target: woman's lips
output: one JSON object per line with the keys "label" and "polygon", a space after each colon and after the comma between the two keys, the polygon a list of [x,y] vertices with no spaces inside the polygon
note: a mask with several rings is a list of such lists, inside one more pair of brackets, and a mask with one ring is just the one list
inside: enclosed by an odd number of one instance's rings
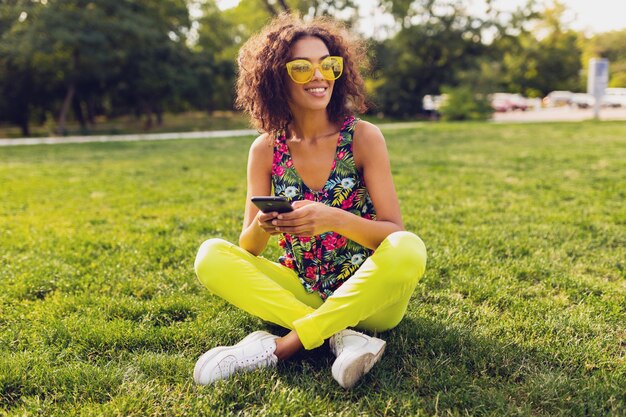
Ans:
{"label": "woman's lips", "polygon": [[311,88],[305,88],[305,91],[311,95],[315,96],[316,97],[323,97],[325,96],[328,89],[328,87],[315,87]]}

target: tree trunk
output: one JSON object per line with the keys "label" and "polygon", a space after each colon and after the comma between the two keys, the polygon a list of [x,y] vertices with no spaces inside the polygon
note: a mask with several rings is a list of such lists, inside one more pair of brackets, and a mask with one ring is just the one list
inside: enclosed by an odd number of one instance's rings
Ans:
{"label": "tree trunk", "polygon": [[85,131],[87,128],[85,117],[84,117],[80,100],[76,94],[75,94],[72,101],[72,105],[75,116],[81,127],[81,130]]}
{"label": "tree trunk", "polygon": [[95,108],[94,101],[93,97],[89,97],[86,102],[87,118],[88,123],[93,127],[94,127],[96,123],[95,118]]}
{"label": "tree trunk", "polygon": [[154,113],[155,113],[156,116],[157,126],[160,127],[163,125],[163,111],[160,105],[157,105]]}
{"label": "tree trunk", "polygon": [[145,114],[146,118],[143,128],[147,131],[147,130],[151,130],[153,126],[152,112],[152,108],[151,107],[148,103],[144,102],[141,106],[142,110],[142,113]]}
{"label": "tree trunk", "polygon": [[321,9],[320,2],[316,0],[317,1],[314,1],[312,6],[314,11],[313,16],[316,17],[321,15]]}
{"label": "tree trunk", "polygon": [[59,117],[56,132],[59,135],[63,135],[65,131],[65,124],[69,107],[73,98],[75,91],[75,86],[73,81],[68,88],[62,107]]}
{"label": "tree trunk", "polygon": [[278,0],[278,4],[279,3],[281,7],[284,12],[289,12],[290,10],[290,8],[287,4],[285,0]]}
{"label": "tree trunk", "polygon": [[276,16],[277,15],[277,11],[275,9],[272,4],[270,4],[268,0],[265,0],[262,2],[266,9],[272,16]]}
{"label": "tree trunk", "polygon": [[30,136],[29,123],[29,113],[27,109],[20,117],[19,122],[19,126],[21,130],[23,138],[24,137],[28,137]]}

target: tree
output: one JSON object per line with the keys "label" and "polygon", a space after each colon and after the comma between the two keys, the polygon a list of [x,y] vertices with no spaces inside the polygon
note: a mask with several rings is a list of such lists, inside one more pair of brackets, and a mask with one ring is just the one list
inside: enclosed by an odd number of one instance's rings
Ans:
{"label": "tree", "polygon": [[440,110],[441,116],[443,120],[452,121],[475,120],[486,120],[492,115],[493,110],[486,94],[480,93],[476,93],[470,84],[465,84],[454,88],[442,86],[442,90],[446,98],[442,104]]}
{"label": "tree", "polygon": [[610,61],[609,68],[610,73],[609,82],[609,87],[626,87],[626,30],[614,31],[598,34],[582,42],[583,46],[582,64],[586,72],[587,71],[589,59],[595,57],[606,58]]}
{"label": "tree", "polygon": [[214,1],[206,1],[202,6],[202,16],[196,21],[199,25],[197,41],[193,48],[192,70],[196,78],[196,87],[188,92],[187,97],[194,107],[210,112],[216,109],[232,109],[234,100],[234,87],[236,72],[236,57],[239,45],[242,39],[240,27],[227,18],[226,13],[219,10]]}
{"label": "tree", "polygon": [[373,75],[377,82],[373,82],[375,103],[387,114],[399,117],[412,117],[422,110],[422,97],[426,94],[439,93],[441,85],[448,84],[452,86],[457,84],[459,71],[472,69],[478,65],[478,58],[487,52],[482,40],[483,21],[475,19],[468,14],[460,2],[454,3],[449,6],[441,9],[442,3],[433,0],[419,1],[386,2],[389,9],[396,17],[400,28],[397,34],[392,38],[376,44],[376,58]]}
{"label": "tree", "polygon": [[146,116],[144,128],[150,129],[154,123],[152,116],[156,115],[157,123],[162,124],[162,115],[165,109],[180,107],[184,97],[184,92],[193,81],[194,76],[191,70],[192,57],[186,43],[186,37],[191,23],[185,1],[174,0],[155,2],[146,0],[141,2],[130,2],[124,5],[126,9],[118,11],[123,15],[127,15],[125,39],[116,64],[119,70],[113,80],[114,85],[110,99],[115,111],[124,114],[129,112]]}
{"label": "tree", "polygon": [[554,2],[552,6],[540,13],[531,31],[524,31],[511,43],[509,38],[502,50],[505,50],[502,62],[502,70],[503,82],[511,92],[518,92],[533,97],[541,97],[554,90],[576,90],[580,87],[581,52],[578,46],[580,34],[566,28],[563,22],[563,16],[566,10],[562,3]]}
{"label": "tree", "polygon": [[15,2],[1,1],[0,6],[0,121],[6,121],[17,124],[22,131],[22,135],[26,136],[30,135],[29,122],[32,113],[38,110],[37,106],[43,93],[40,74],[44,68],[37,68],[32,60],[27,59],[21,45],[15,43],[14,39],[24,32],[28,23],[27,19],[34,6],[26,2]]}
{"label": "tree", "polygon": [[[51,77],[30,77],[38,80],[37,89],[50,94],[40,95],[47,109],[58,109],[57,133],[63,133],[69,110],[73,109],[77,119],[85,126],[83,107],[87,107],[88,119],[92,118],[97,101],[121,104],[125,108],[132,107],[136,113],[159,114],[165,102],[170,102],[185,71],[186,39],[190,23],[185,0],[166,0],[155,2],[148,0],[95,1],[81,0],[49,0],[45,2],[30,2],[20,1],[3,3],[3,11],[10,12],[11,17],[0,41],[0,52],[6,73],[11,73],[10,68],[15,67],[20,71],[34,70],[38,73],[49,73]],[[24,105],[20,111],[22,121],[28,119],[28,106]],[[20,96],[29,97],[28,91],[24,91]]]}

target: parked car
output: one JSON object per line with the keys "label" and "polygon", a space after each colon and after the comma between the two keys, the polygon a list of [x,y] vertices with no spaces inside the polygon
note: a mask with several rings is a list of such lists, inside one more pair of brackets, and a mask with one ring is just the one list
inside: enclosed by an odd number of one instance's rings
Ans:
{"label": "parked car", "polygon": [[571,103],[573,93],[569,91],[552,91],[545,97],[542,102],[545,107],[556,107],[570,105]]}
{"label": "parked car", "polygon": [[509,96],[509,100],[512,106],[513,111],[514,110],[520,110],[525,111],[527,110],[529,106],[527,98],[526,98],[519,94],[510,94]]}
{"label": "parked car", "polygon": [[435,112],[439,109],[442,100],[440,95],[425,95],[422,102],[422,106],[425,111]]}
{"label": "parked car", "polygon": [[441,95],[424,95],[422,102],[422,106],[425,114],[432,119],[436,120],[440,117],[439,110],[440,108],[447,98],[446,93]]}
{"label": "parked car", "polygon": [[492,108],[497,112],[505,112],[513,110],[513,105],[510,99],[510,94],[506,93],[493,93],[490,98]]}
{"label": "parked car", "polygon": [[595,103],[595,99],[592,95],[585,93],[574,93],[571,97],[570,105],[575,106],[582,109],[593,107]]}
{"label": "parked car", "polygon": [[540,110],[542,107],[542,99],[540,98],[526,98],[527,110]]}
{"label": "parked car", "polygon": [[525,111],[528,107],[528,103],[526,98],[519,94],[505,93],[500,92],[496,93],[493,93],[490,97],[492,108],[497,112],[505,112],[515,110],[520,110]]}
{"label": "parked car", "polygon": [[602,99],[602,105],[610,107],[626,107],[626,88],[607,88],[604,95]]}

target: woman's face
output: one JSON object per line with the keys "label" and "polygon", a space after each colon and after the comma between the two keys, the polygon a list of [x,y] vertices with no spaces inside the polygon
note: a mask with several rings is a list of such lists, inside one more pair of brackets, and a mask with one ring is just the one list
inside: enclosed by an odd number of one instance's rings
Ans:
{"label": "woman's face", "polygon": [[[284,76],[287,77],[289,93],[289,104],[292,109],[296,108],[300,108],[304,110],[321,110],[325,109],[330,101],[333,92],[334,80],[325,80],[318,67],[316,68],[312,79],[308,82],[304,84],[298,84],[291,79],[285,70]],[[304,59],[308,60],[315,65],[320,63],[324,58],[330,55],[329,51],[325,44],[320,38],[314,37],[304,37],[295,42],[291,49],[291,54],[288,61],[299,59]]]}

